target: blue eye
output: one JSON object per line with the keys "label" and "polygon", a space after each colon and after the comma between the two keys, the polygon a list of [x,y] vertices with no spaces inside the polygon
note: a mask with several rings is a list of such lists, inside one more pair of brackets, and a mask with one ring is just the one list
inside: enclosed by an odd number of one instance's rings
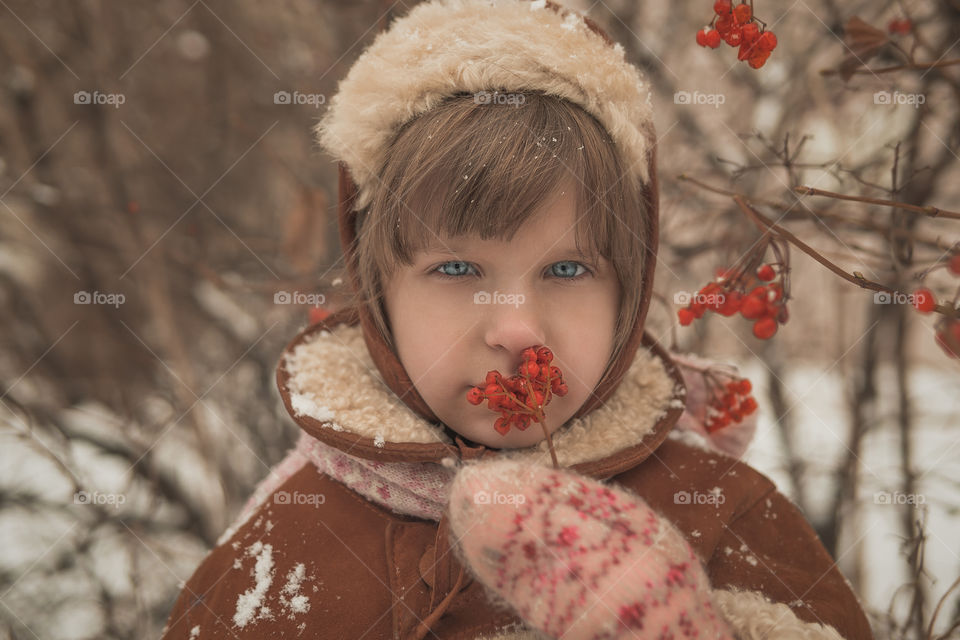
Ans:
{"label": "blue eye", "polygon": [[[554,263],[548,268],[547,277],[551,276],[566,282],[576,281],[592,273],[581,262],[567,260]],[[457,280],[465,277],[478,275],[473,265],[464,261],[455,260],[441,263],[433,269],[432,273],[439,278],[451,280]]]}
{"label": "blue eye", "polygon": [[[468,263],[461,261],[448,261],[438,266],[435,271],[439,276],[453,279],[462,277],[469,274],[465,273],[471,267]],[[445,270],[446,267],[452,267],[449,271]]]}
{"label": "blue eye", "polygon": [[[580,278],[588,273],[587,269],[581,263],[573,261],[562,261],[553,264],[551,267],[551,273],[556,276],[568,280],[575,280]],[[577,272],[578,268],[583,271]]]}

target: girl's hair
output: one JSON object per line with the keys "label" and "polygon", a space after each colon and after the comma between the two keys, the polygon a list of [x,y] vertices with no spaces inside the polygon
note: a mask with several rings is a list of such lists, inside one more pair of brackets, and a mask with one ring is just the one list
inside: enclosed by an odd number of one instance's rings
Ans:
{"label": "girl's hair", "polygon": [[576,246],[587,256],[601,255],[611,261],[620,285],[620,310],[615,328],[614,345],[604,376],[625,343],[634,324],[641,291],[641,262],[647,240],[645,218],[650,208],[633,167],[625,166],[608,133],[592,115],[570,101],[538,92],[456,94],[402,126],[387,151],[370,205],[357,215],[356,264],[361,287],[353,303],[367,305],[386,343],[395,349],[383,303],[384,285],[399,266],[411,264],[418,251],[437,241],[437,236],[477,235],[483,239],[510,240],[520,226],[565,184],[575,185],[577,207]]}

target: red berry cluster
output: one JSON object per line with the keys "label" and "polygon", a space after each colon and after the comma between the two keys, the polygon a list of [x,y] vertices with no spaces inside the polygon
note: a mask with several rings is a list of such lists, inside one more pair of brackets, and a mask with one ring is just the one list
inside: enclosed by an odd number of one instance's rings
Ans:
{"label": "red berry cluster", "polygon": [[891,20],[888,24],[888,31],[890,34],[905,35],[910,33],[912,29],[912,24],[910,20],[905,18],[898,18]]}
{"label": "red berry cluster", "polygon": [[[947,312],[953,315],[945,315],[937,324],[935,336],[936,342],[949,357],[960,358],[960,320],[955,311]],[[920,312],[930,312],[936,309],[936,300],[932,292],[928,289],[922,288],[914,292],[914,307]],[[946,269],[950,274],[960,277],[960,252],[953,254],[946,262]],[[953,308],[956,304],[955,300],[947,304],[948,308]]]}
{"label": "red berry cluster", "polygon": [[705,426],[709,434],[728,426],[731,422],[740,423],[744,417],[753,413],[757,408],[757,402],[750,394],[752,390],[752,386],[749,380],[745,378],[729,380],[725,385],[716,387],[707,410]]}
{"label": "red berry cluster", "polygon": [[773,265],[765,264],[756,269],[755,281],[761,281],[765,284],[754,285],[749,293],[731,287],[744,280],[738,272],[729,270],[720,271],[718,280],[707,284],[700,290],[687,307],[678,310],[678,318],[681,325],[688,326],[696,319],[702,318],[706,311],[712,311],[724,316],[732,316],[738,312],[746,319],[753,321],[753,334],[760,339],[769,339],[777,332],[779,325],[785,323],[789,317],[783,293],[783,285],[773,281],[778,277]]}
{"label": "red berry cluster", "polygon": [[506,436],[512,425],[523,432],[532,422],[542,423],[544,419],[543,409],[551,400],[553,395],[564,396],[569,391],[560,369],[550,364],[553,359],[552,351],[544,345],[523,349],[521,362],[515,375],[505,378],[496,369],[487,373],[484,385],[472,387],[467,393],[467,401],[476,406],[487,400],[489,409],[501,412],[501,416],[495,421],[494,428],[501,434]]}
{"label": "red berry cluster", "polygon": [[697,44],[704,47],[717,48],[722,40],[732,47],[739,47],[738,60],[747,61],[751,68],[757,69],[763,66],[778,42],[774,32],[760,28],[757,23],[763,23],[753,16],[752,4],[744,2],[734,6],[731,0],[716,0],[714,4],[714,17],[710,24],[696,33]]}

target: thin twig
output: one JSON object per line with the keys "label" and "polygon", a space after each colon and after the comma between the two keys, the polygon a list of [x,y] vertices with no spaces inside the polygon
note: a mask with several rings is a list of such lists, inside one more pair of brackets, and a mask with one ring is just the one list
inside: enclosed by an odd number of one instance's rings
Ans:
{"label": "thin twig", "polygon": [[[911,63],[875,69],[866,68],[850,70],[849,73],[866,73],[875,74],[886,73],[903,70],[926,70],[945,67],[960,64],[960,59],[953,59],[949,60],[941,61],[930,63]],[[838,69],[821,69],[820,75],[825,76],[836,75],[842,72]]]}
{"label": "thin twig", "polygon": [[832,192],[803,185],[799,185],[793,188],[794,192],[804,195],[819,195],[841,200],[856,201],[871,204],[875,204],[897,208],[926,215],[930,217],[937,217],[953,219],[960,219],[960,213],[929,206],[921,206],[879,198],[870,198],[862,196],[854,196]]}

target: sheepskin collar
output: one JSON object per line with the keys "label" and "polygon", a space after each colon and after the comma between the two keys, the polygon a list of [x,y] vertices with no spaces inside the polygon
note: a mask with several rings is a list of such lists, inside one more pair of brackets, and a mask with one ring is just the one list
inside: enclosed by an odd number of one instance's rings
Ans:
{"label": "sheepskin collar", "polygon": [[[355,316],[341,312],[303,330],[286,348],[277,368],[277,384],[286,409],[302,429],[315,438],[355,456],[385,462],[429,462],[449,464],[462,460],[500,456],[550,465],[546,441],[529,448],[497,450],[464,440],[444,424],[427,422],[404,404],[386,385],[371,358]],[[659,446],[684,410],[685,387],[680,372],[665,351],[645,334],[643,348],[639,349],[628,372],[606,403],[581,417],[572,419],[555,433],[553,438],[560,465],[597,478],[608,478],[639,464]]]}

